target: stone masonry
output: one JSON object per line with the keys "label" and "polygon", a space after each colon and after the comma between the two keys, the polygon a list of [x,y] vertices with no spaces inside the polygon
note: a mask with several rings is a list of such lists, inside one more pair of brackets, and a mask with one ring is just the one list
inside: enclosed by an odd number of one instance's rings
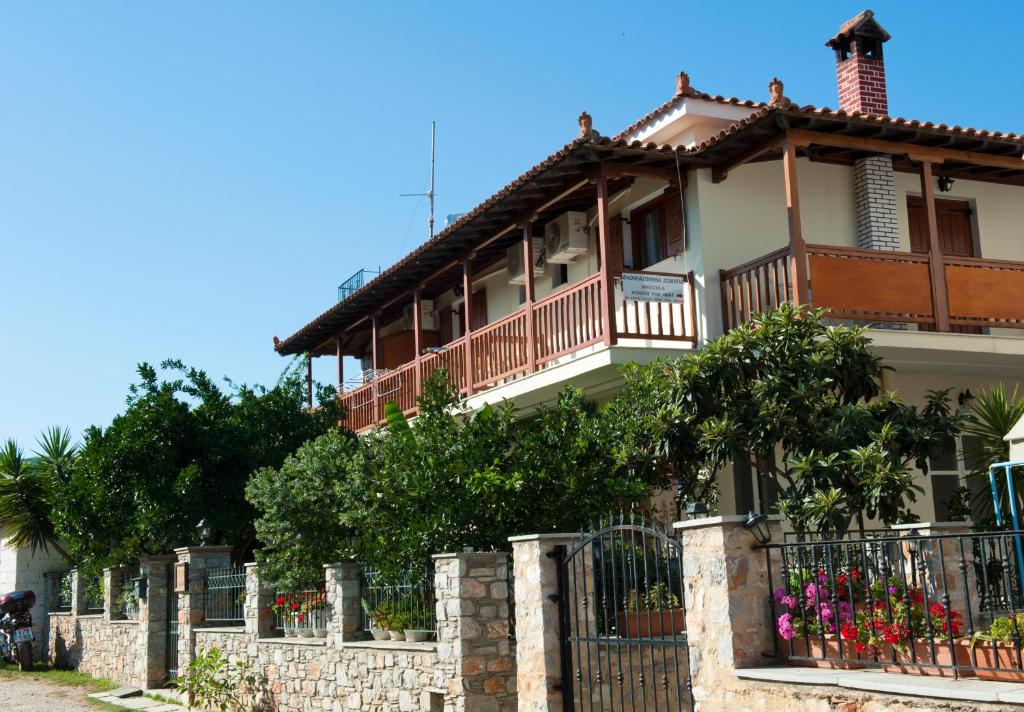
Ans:
{"label": "stone masonry", "polygon": [[174,593],[174,580],[169,581],[170,595],[178,595],[178,670],[185,670],[192,659],[195,647],[195,629],[203,623],[205,614],[205,594],[206,574],[209,569],[224,568],[230,565],[232,548],[228,546],[179,547],[175,552],[179,565],[184,564],[186,572],[185,591]]}

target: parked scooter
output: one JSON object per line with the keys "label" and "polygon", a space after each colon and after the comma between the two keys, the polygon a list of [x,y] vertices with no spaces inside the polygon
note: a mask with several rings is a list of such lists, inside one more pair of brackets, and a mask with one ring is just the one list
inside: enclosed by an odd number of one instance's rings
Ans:
{"label": "parked scooter", "polygon": [[16,591],[0,597],[0,660],[17,665],[21,671],[31,671],[33,663],[32,654],[32,643],[34,639],[30,609],[35,605],[35,594],[31,591]]}

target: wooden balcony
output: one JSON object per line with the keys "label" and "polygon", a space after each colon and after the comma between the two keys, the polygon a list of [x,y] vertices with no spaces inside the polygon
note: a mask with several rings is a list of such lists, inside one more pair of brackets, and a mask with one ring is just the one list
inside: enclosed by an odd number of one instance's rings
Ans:
{"label": "wooden balcony", "polygon": [[788,301],[794,301],[828,309],[831,318],[869,323],[878,322],[913,324],[930,331],[963,331],[981,328],[1024,328],[1024,262],[940,256],[933,267],[929,254],[881,251],[806,244],[807,294],[799,295],[795,273],[798,257],[787,247],[735,268],[721,271],[723,326],[728,330],[750,319],[752,315]]}
{"label": "wooden balcony", "polygon": [[[408,415],[415,415],[422,381],[439,368],[445,368],[452,384],[464,396],[489,389],[527,375],[533,370],[549,368],[571,354],[609,341],[601,306],[603,296],[602,277],[599,273],[534,302],[531,321],[527,308],[522,308],[393,370],[378,375],[373,380],[340,395],[348,413],[346,425],[356,432],[365,431],[382,420],[385,403],[393,401]],[[613,289],[614,339],[696,342],[696,321],[692,274],[683,276],[685,287],[684,302],[642,302],[624,299],[621,287]],[[533,334],[528,333],[532,322]],[[619,276],[612,280],[617,285]]]}

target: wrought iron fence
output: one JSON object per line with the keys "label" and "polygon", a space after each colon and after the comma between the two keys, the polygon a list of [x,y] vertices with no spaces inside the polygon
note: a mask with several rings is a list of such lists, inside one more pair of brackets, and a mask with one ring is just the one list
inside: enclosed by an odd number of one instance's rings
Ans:
{"label": "wrought iron fence", "polygon": [[361,617],[362,629],[367,632],[384,629],[391,629],[436,632],[435,597],[432,571],[417,573],[408,572],[396,579],[389,579],[372,569],[364,569],[362,576],[362,594]]}
{"label": "wrought iron fence", "polygon": [[244,607],[246,592],[246,573],[244,567],[207,568],[205,575],[204,614],[205,620],[209,622],[228,623],[241,625],[244,621]]}
{"label": "wrought iron fence", "polygon": [[287,636],[314,637],[326,637],[328,623],[331,613],[327,602],[325,584],[317,581],[318,584],[295,591],[278,589],[272,606],[275,616],[275,626]]}
{"label": "wrought iron fence", "polygon": [[1024,630],[1024,530],[923,536],[916,533],[826,541],[770,543],[766,548],[772,594],[770,603],[778,655],[796,661],[827,661],[836,667],[880,666],[893,672],[924,672],[953,677],[977,676],[981,678],[1024,681],[1024,663],[1021,656]]}
{"label": "wrought iron fence", "polygon": [[104,581],[102,575],[87,577],[82,590],[84,597],[84,606],[87,613],[103,613],[105,609],[104,596]]}
{"label": "wrought iron fence", "polygon": [[129,620],[137,620],[139,613],[139,598],[136,592],[135,582],[142,573],[136,568],[135,570],[125,570],[122,579],[122,588],[117,601],[122,619]]}
{"label": "wrought iron fence", "polygon": [[72,606],[72,571],[63,571],[49,572],[44,575],[47,585],[47,604],[50,610],[61,612],[70,611]]}

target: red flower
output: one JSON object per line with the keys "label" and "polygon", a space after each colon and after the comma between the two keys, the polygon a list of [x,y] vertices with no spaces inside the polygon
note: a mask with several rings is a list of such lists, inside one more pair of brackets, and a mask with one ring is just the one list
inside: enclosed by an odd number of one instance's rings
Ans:
{"label": "red flower", "polygon": [[297,615],[296,620],[296,621],[300,623],[303,622],[303,613],[302,615],[301,613]]}
{"label": "red flower", "polygon": [[282,596],[279,596],[276,600],[276,604],[280,606],[285,604],[285,598],[282,594]]}
{"label": "red flower", "polygon": [[930,609],[931,615],[936,616],[945,616],[946,612],[945,608],[942,604],[937,602],[932,605]]}
{"label": "red flower", "polygon": [[865,651],[866,647],[864,643],[858,641],[858,642],[855,643],[855,651],[858,653],[862,653]]}
{"label": "red flower", "polygon": [[841,573],[837,575],[836,580],[838,584],[843,586],[847,585],[849,580],[845,574]]}
{"label": "red flower", "polygon": [[917,603],[922,603],[924,599],[923,593],[919,591],[912,591],[911,596],[912,602]]}
{"label": "red flower", "polygon": [[843,639],[848,640],[854,640],[858,637],[858,632],[855,625],[846,622],[841,628],[840,634]]}
{"label": "red flower", "polygon": [[861,575],[858,569],[854,568],[855,569],[851,569],[850,574],[851,576],[855,581],[860,579]]}
{"label": "red flower", "polygon": [[290,605],[290,610],[294,611],[299,609],[299,605],[297,602],[292,602]]}

